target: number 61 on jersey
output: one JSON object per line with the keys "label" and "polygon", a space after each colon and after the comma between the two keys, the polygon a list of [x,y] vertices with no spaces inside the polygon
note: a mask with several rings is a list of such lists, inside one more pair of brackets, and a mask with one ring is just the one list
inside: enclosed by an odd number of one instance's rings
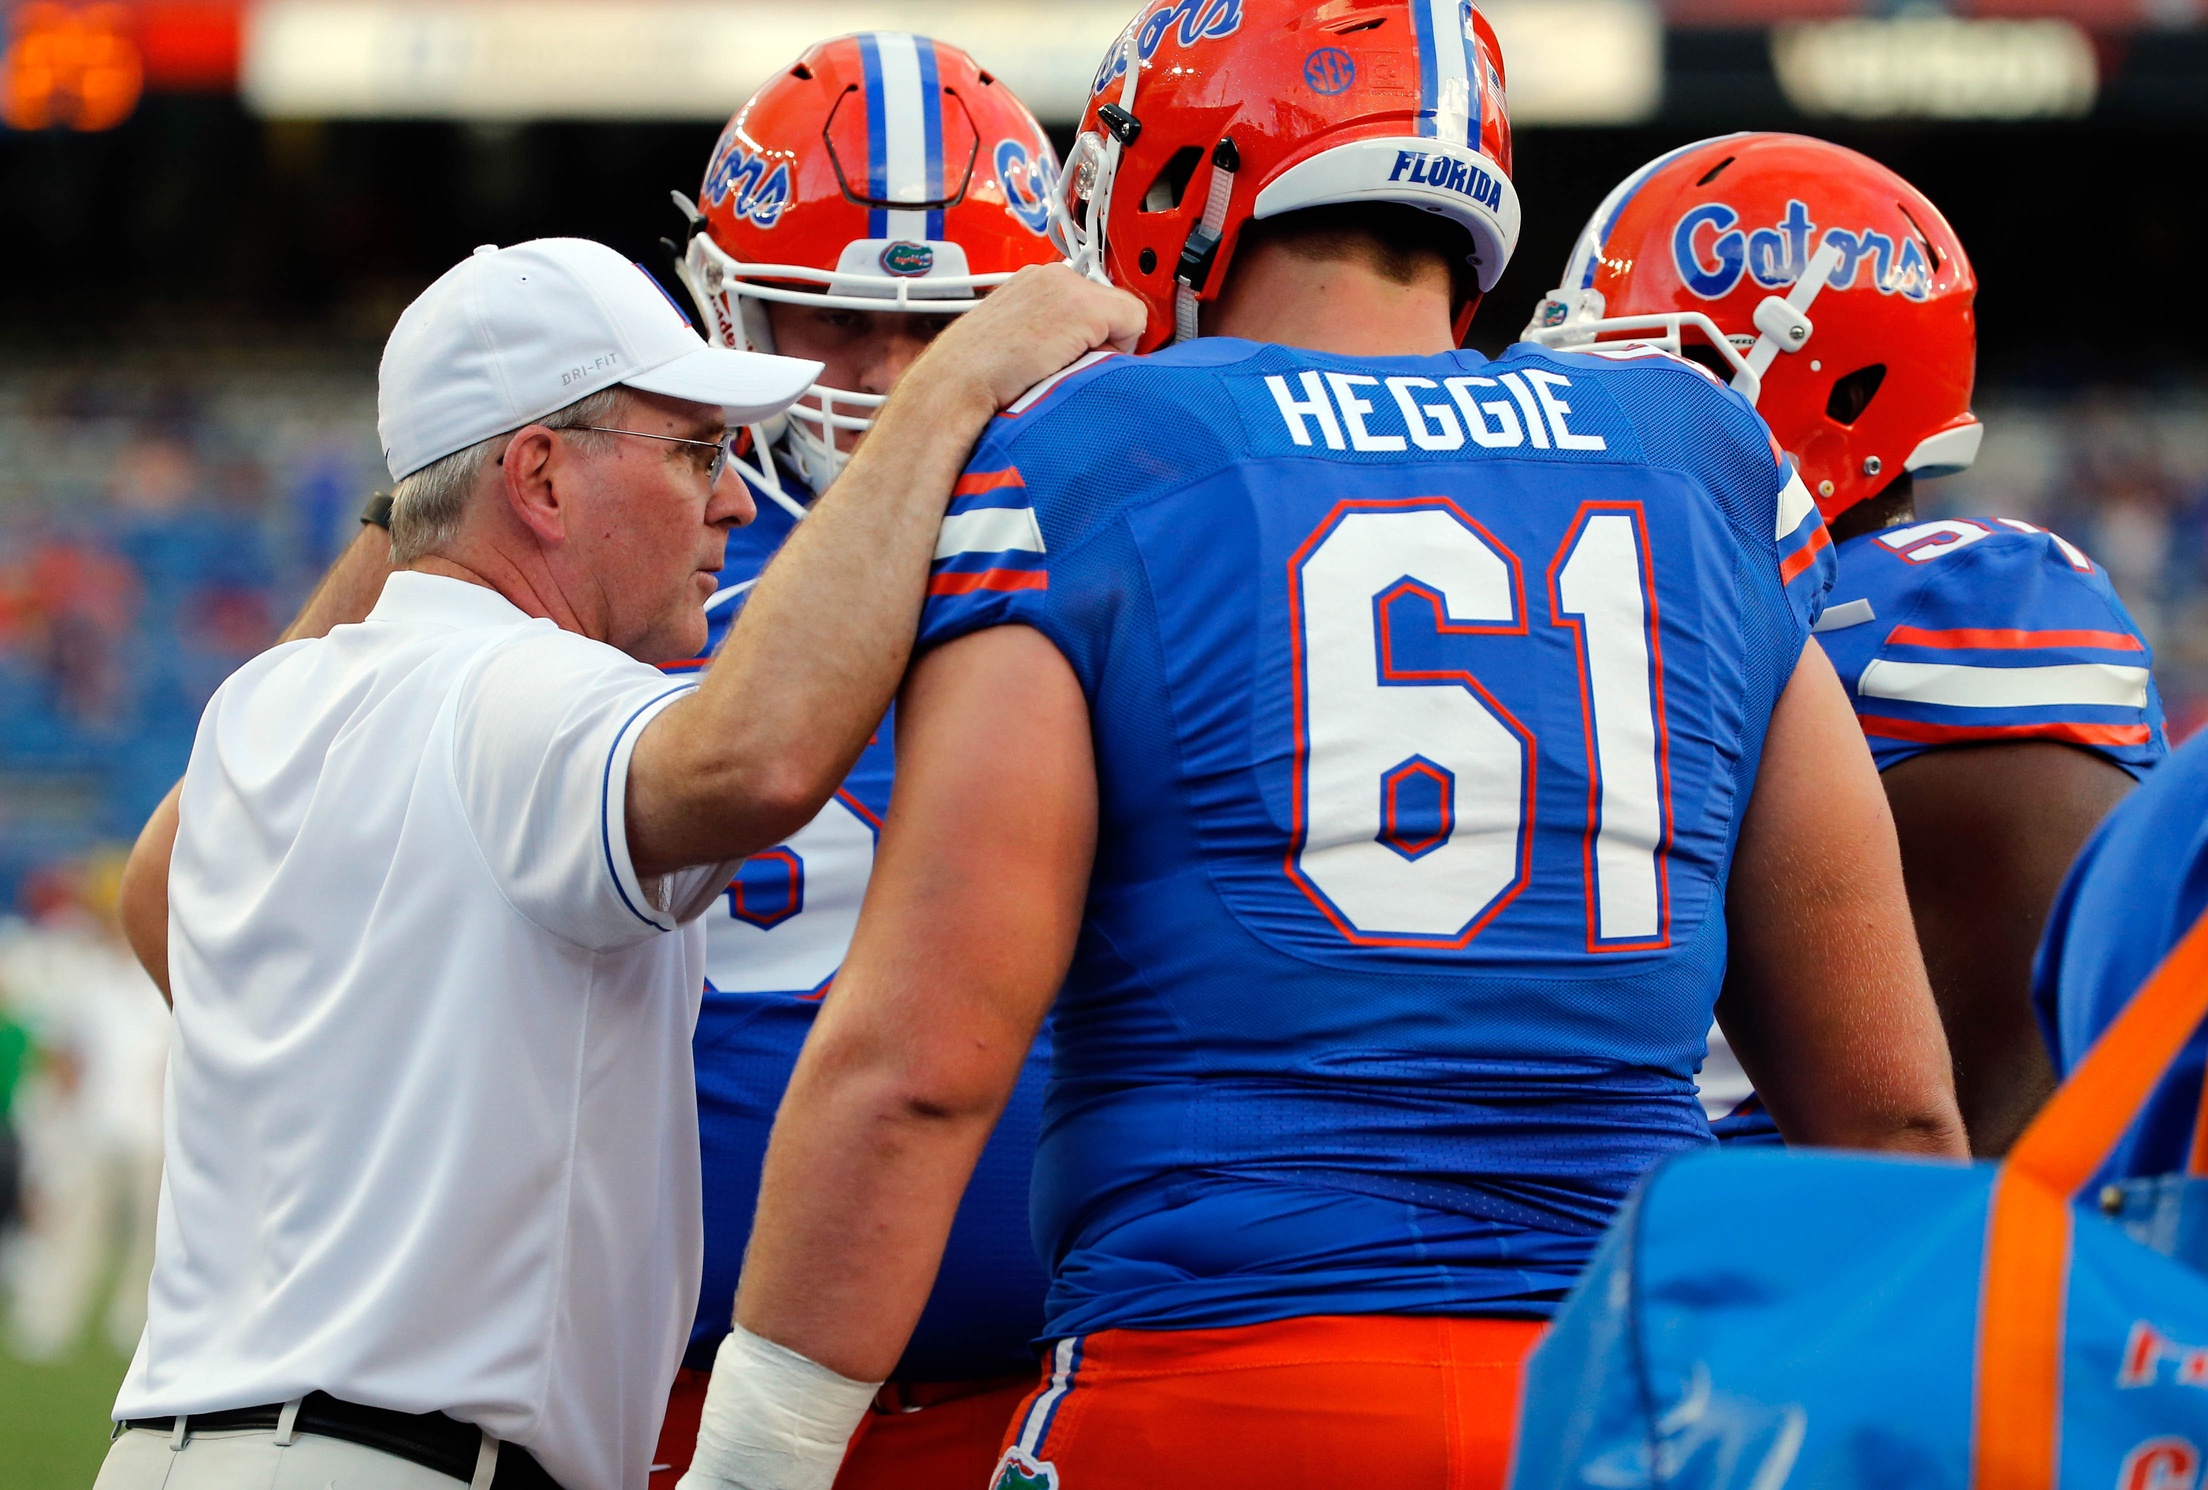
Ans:
{"label": "number 61 on jersey", "polygon": [[1568,676],[1534,637],[1520,557],[1447,496],[1340,501],[1289,560],[1289,622],[1295,693],[1294,835],[1284,866],[1289,877],[1353,945],[1465,948],[1524,890],[1532,870],[1540,750],[1535,734],[1472,670],[1410,661],[1394,630],[1401,606],[1428,607],[1435,636],[1526,637],[1526,651],[1507,671],[1540,694],[1576,687],[1584,732],[1588,784],[1581,852],[1587,951],[1648,951],[1669,945],[1670,768],[1662,650],[1647,526],[1640,502],[1585,502],[1573,517],[1546,568],[1545,625],[1571,632],[1578,676]]}

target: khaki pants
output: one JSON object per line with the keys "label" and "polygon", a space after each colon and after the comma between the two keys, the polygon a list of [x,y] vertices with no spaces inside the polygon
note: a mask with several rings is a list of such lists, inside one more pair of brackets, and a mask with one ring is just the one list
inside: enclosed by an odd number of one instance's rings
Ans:
{"label": "khaki pants", "polygon": [[[173,1447],[171,1434],[129,1428],[112,1443],[93,1490],[325,1490],[334,1484],[341,1490],[453,1490],[466,1483],[391,1454],[337,1439],[301,1432],[280,1446],[276,1430],[187,1433],[181,1447]],[[488,1485],[488,1470],[477,1477]]]}

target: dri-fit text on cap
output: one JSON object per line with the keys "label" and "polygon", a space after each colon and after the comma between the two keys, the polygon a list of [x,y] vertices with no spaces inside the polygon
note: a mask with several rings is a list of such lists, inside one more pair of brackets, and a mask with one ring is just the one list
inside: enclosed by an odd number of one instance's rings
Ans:
{"label": "dri-fit text on cap", "polygon": [[592,376],[618,364],[620,357],[618,352],[609,352],[600,355],[588,363],[570,369],[561,374],[561,383],[563,387]]}

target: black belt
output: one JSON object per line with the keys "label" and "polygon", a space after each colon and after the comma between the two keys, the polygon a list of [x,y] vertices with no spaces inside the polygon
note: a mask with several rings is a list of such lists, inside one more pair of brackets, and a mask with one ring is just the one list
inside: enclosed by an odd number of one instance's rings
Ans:
{"label": "black belt", "polygon": [[[316,1391],[303,1398],[293,1431],[342,1440],[399,1457],[465,1483],[472,1483],[482,1440],[481,1430],[438,1412],[414,1414],[353,1404]],[[187,1415],[187,1432],[276,1431],[284,1408],[278,1404]],[[560,1490],[559,1486],[524,1448],[501,1442],[493,1490]],[[173,1434],[174,1417],[127,1420],[123,1427]]]}

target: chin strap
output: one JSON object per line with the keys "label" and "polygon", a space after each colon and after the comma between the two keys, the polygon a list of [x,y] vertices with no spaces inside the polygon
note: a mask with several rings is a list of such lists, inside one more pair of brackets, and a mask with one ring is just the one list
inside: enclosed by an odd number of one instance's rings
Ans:
{"label": "chin strap", "polygon": [[[1769,295],[1756,305],[1752,318],[1759,335],[1744,360],[1758,383],[1781,352],[1797,353],[1807,345],[1814,328],[1806,313],[1844,256],[1828,238],[1813,256],[1786,296]],[[1742,388],[1737,375],[1733,386]]]}
{"label": "chin strap", "polygon": [[1230,138],[1222,138],[1212,153],[1213,170],[1204,212],[1185,243],[1177,266],[1175,299],[1176,341],[1194,340],[1198,335],[1198,298],[1206,286],[1216,260],[1239,163],[1238,151]]}
{"label": "chin strap", "polygon": [[778,464],[773,451],[776,431],[763,424],[747,427],[753,460],[747,462],[739,455],[735,462],[757,494],[769,499],[795,519],[803,519],[809,510],[782,488]]}
{"label": "chin strap", "polygon": [[[1053,191],[1053,240],[1079,273],[1107,287],[1112,283],[1104,264],[1109,207],[1121,153],[1140,133],[1141,123],[1132,112],[1142,62],[1132,26],[1114,43],[1114,54],[1124,67],[1124,78],[1117,103],[1098,106],[1098,118],[1107,141],[1091,153],[1087,149],[1091,136],[1080,139],[1061,171],[1061,188]],[[1078,225],[1065,215],[1062,191],[1067,174],[1071,172],[1078,188],[1079,172],[1085,167],[1094,173]],[[1063,241],[1058,241],[1059,226],[1063,224]]]}

